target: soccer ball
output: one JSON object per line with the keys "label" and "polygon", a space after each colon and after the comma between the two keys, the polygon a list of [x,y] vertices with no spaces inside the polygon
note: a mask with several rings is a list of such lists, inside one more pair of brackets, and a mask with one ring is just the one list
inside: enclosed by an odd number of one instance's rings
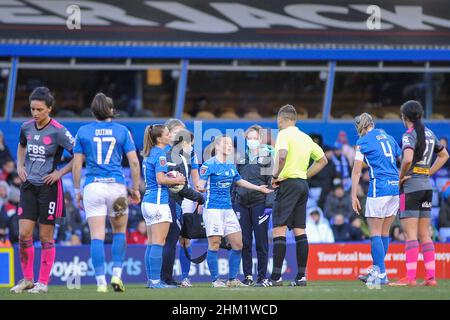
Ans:
{"label": "soccer ball", "polygon": [[[169,187],[169,190],[173,193],[177,193],[183,189],[184,187],[184,185],[180,185],[182,184],[178,185],[173,185]],[[167,172],[166,176],[170,178],[175,178],[181,175],[180,172],[176,171],[171,171]]]}

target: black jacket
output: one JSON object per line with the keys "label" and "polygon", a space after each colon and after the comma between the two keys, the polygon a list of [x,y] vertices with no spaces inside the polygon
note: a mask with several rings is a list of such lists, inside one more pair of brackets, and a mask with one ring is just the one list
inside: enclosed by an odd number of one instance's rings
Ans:
{"label": "black jacket", "polygon": [[[247,181],[256,185],[265,185],[270,186],[271,182],[271,176],[273,159],[269,149],[263,156],[258,157],[251,162],[247,152],[244,157],[238,160],[237,165],[237,169],[242,178]],[[266,195],[258,191],[251,190],[234,185],[233,192],[233,198],[234,204],[238,204],[245,207],[252,207],[256,205],[265,204],[266,208],[271,208],[275,197],[275,192]]]}
{"label": "black jacket", "polygon": [[[184,188],[177,193],[170,192],[170,198],[176,201],[180,206],[184,198],[197,202],[202,205],[204,202],[204,198],[202,194],[194,190],[188,186],[188,178],[191,176],[192,166],[190,161],[191,157],[187,157],[182,155],[182,153],[177,154],[173,154],[172,151],[168,151],[166,156],[168,169],[170,171],[177,171],[183,174],[186,179]],[[183,161],[183,156],[186,161],[186,167]],[[185,170],[187,165],[187,171]]]}

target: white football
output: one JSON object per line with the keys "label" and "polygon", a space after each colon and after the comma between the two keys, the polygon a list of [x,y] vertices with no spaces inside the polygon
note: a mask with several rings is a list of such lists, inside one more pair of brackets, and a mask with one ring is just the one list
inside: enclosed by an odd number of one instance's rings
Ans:
{"label": "white football", "polygon": [[[183,189],[184,185],[180,184],[181,185],[173,185],[169,187],[169,190],[173,193],[177,193]],[[170,178],[175,178],[181,175],[180,172],[176,171],[170,171],[166,173],[166,176]]]}

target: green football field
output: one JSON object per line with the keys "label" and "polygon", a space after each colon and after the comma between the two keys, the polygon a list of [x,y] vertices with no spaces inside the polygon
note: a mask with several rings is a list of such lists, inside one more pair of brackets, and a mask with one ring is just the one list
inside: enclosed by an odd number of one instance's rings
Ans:
{"label": "green football field", "polygon": [[192,288],[162,289],[147,289],[144,284],[126,285],[126,292],[122,293],[111,292],[100,294],[95,291],[96,287],[92,285],[81,285],[80,289],[69,290],[64,286],[52,286],[47,294],[34,295],[27,293],[13,295],[9,293],[9,289],[0,288],[0,300],[8,300],[12,299],[23,300],[42,300],[46,299],[67,300],[76,300],[115,299],[124,300],[128,299],[137,300],[257,300],[303,300],[307,299],[318,300],[335,299],[356,300],[360,299],[379,300],[387,299],[404,300],[413,299],[450,300],[450,280],[441,280],[438,287],[420,287],[410,288],[406,287],[396,288],[383,286],[379,289],[369,289],[359,281],[345,281],[333,282],[321,281],[308,283],[308,287],[288,287],[288,281],[283,287],[261,288],[250,287],[246,288],[211,288],[209,283],[198,283]]}

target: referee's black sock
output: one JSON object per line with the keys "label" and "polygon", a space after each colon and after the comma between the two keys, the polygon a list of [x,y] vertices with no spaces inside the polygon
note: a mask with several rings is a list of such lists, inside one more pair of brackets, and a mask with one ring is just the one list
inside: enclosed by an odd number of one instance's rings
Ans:
{"label": "referee's black sock", "polygon": [[273,239],[273,269],[271,277],[272,280],[275,281],[279,280],[281,276],[282,267],[286,252],[286,237],[277,237]]}
{"label": "referee's black sock", "polygon": [[308,241],[306,233],[295,237],[296,245],[296,255],[297,259],[298,271],[296,278],[296,280],[299,280],[305,276],[307,262],[309,249]]}

